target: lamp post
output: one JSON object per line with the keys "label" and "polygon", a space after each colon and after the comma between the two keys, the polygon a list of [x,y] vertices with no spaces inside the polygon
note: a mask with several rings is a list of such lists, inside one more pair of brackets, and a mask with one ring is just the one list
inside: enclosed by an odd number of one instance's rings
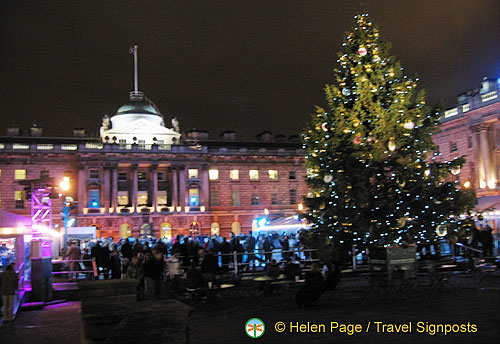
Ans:
{"label": "lamp post", "polygon": [[[63,207],[62,212],[64,226],[64,230],[63,247],[65,252],[67,248],[67,243],[68,239],[67,234],[68,226],[68,222],[70,214],[70,206],[65,202]],[[68,191],[70,187],[70,181],[69,177],[63,177],[63,181],[60,184],[61,189],[64,191]]]}

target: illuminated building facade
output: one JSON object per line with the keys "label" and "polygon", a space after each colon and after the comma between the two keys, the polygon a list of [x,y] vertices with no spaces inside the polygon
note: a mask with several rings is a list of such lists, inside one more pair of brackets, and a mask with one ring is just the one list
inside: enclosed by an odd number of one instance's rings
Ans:
{"label": "illuminated building facade", "polygon": [[478,197],[478,204],[475,209],[482,211],[492,209],[485,215],[491,219],[499,218],[494,209],[500,209],[500,92],[498,80],[484,78],[479,89],[469,91],[458,96],[458,104],[444,112],[441,122],[440,132],[434,136],[434,141],[437,146],[434,158],[443,161],[449,161],[457,157],[466,156],[466,164],[456,176],[462,185],[474,187]]}
{"label": "illuminated building facade", "polygon": [[[4,210],[26,216],[30,215],[30,193],[37,184],[44,183],[53,185],[53,224],[63,228],[61,213],[65,202],[71,205],[69,217],[76,219],[77,226],[97,226],[99,236],[114,238],[145,235],[160,237],[181,234],[219,234],[224,236],[256,229],[256,219],[263,216],[266,208],[270,216],[285,217],[294,215],[306,189],[303,155],[298,137],[273,136],[265,131],[252,142],[236,141],[234,132],[224,132],[218,140],[209,140],[206,132],[192,130],[181,137],[178,119],[171,119],[172,128],[166,127],[164,117],[155,106],[142,92],[133,91],[127,103],[120,107],[114,116],[103,118],[99,138],[88,138],[84,129],[75,129],[72,138],[43,138],[41,128],[33,126],[29,136],[22,136],[18,127],[8,127],[6,136],[0,137],[0,206]],[[63,193],[57,186],[64,177],[69,177],[70,189]]]}

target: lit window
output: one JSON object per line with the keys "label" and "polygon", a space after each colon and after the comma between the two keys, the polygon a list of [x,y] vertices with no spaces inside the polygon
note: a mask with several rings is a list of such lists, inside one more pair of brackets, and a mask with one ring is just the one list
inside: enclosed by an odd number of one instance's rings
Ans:
{"label": "lit window", "polygon": [[137,205],[140,206],[147,206],[148,204],[148,192],[146,191],[138,191],[137,198]]}
{"label": "lit window", "polygon": [[165,190],[158,190],[157,200],[157,204],[161,206],[166,206],[167,204],[167,191]]}
{"label": "lit window", "polygon": [[278,170],[268,170],[269,179],[276,180],[278,179]]}
{"label": "lit window", "polygon": [[99,179],[99,170],[97,169],[90,169],[89,172],[89,178],[92,179]]}
{"label": "lit window", "polygon": [[88,195],[88,207],[91,208],[99,208],[100,206],[99,194],[99,190],[89,190]]}
{"label": "lit window", "polygon": [[230,179],[233,180],[238,180],[239,178],[239,170],[235,169],[236,170],[230,170]]}
{"label": "lit window", "polygon": [[199,189],[197,188],[190,188],[189,191],[189,206],[191,207],[195,207],[199,206]]}
{"label": "lit window", "polygon": [[121,206],[128,206],[129,204],[129,202],[128,191],[118,191],[118,205]]}
{"label": "lit window", "polygon": [[219,179],[219,170],[215,169],[211,169],[210,171],[209,169],[209,179],[211,180],[215,180]]}
{"label": "lit window", "polygon": [[198,169],[188,169],[188,178],[191,179],[198,179]]}
{"label": "lit window", "polygon": [[235,206],[240,206],[240,195],[239,190],[232,190],[232,205]]}
{"label": "lit window", "polygon": [[15,209],[23,209],[24,207],[24,203],[25,195],[24,191],[15,191]]}
{"label": "lit window", "polygon": [[257,170],[249,170],[249,174],[250,180],[258,180],[259,178],[259,171]]}
{"label": "lit window", "polygon": [[15,179],[18,180],[22,180],[26,179],[26,169],[16,169],[15,172]]}
{"label": "lit window", "polygon": [[220,227],[219,223],[215,222],[211,224],[211,234],[214,235],[219,235],[220,233]]}

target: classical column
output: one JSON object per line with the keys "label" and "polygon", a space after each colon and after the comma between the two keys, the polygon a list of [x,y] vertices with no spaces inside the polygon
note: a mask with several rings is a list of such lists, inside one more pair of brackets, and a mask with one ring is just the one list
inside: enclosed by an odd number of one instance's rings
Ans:
{"label": "classical column", "polygon": [[[472,129],[473,137],[472,135],[475,153],[474,153],[477,158],[477,179],[476,183],[480,188],[484,188],[486,185],[486,181],[484,165],[483,156],[481,153],[482,148],[480,144],[481,140],[480,139],[480,127],[478,126],[473,126]],[[480,183],[478,184],[477,183],[478,181]]]}
{"label": "classical column", "polygon": [[201,197],[201,205],[208,207],[209,203],[209,175],[208,166],[204,165],[202,168],[202,176]]}
{"label": "classical column", "polygon": [[106,214],[109,213],[110,201],[110,170],[111,166],[106,164],[104,167],[103,174],[103,193],[102,198],[105,211]]}
{"label": "classical column", "polygon": [[138,166],[137,164],[133,164],[130,168],[132,173],[132,192],[131,192],[133,212],[135,213],[137,212],[138,184],[138,173],[137,168],[138,170]]}
{"label": "classical column", "polygon": [[491,167],[490,148],[488,136],[488,125],[480,125],[480,130],[481,154],[484,166],[484,174],[487,188],[495,188],[496,181],[493,176],[491,171]]}
{"label": "classical column", "polygon": [[178,169],[179,177],[179,193],[178,206],[182,207],[182,211],[184,211],[184,207],[187,205],[186,198],[186,173],[185,166],[179,166],[179,171]]}
{"label": "classical column", "polygon": [[152,165],[151,166],[152,188],[151,192],[152,202],[153,211],[157,213],[158,199],[158,165],[154,164]]}
{"label": "classical column", "polygon": [[175,212],[176,210],[176,208],[179,203],[178,202],[178,177],[177,168],[178,167],[174,166],[172,168],[172,199],[171,204],[174,209]]}
{"label": "classical column", "polygon": [[78,167],[78,205],[79,203],[78,211],[79,213],[83,213],[83,209],[88,207],[87,203],[86,194],[87,194],[86,187],[87,175],[85,166],[79,164]]}
{"label": "classical column", "polygon": [[114,213],[117,213],[118,211],[118,167],[119,166],[115,165],[112,168],[112,187],[111,204]]}

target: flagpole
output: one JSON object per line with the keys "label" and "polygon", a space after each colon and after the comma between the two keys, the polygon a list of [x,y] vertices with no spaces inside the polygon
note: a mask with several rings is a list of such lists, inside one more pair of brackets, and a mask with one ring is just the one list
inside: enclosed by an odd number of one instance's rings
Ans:
{"label": "flagpole", "polygon": [[138,59],[137,54],[138,46],[136,45],[134,45],[134,51],[133,49],[134,57],[134,90],[136,94],[138,91]]}

